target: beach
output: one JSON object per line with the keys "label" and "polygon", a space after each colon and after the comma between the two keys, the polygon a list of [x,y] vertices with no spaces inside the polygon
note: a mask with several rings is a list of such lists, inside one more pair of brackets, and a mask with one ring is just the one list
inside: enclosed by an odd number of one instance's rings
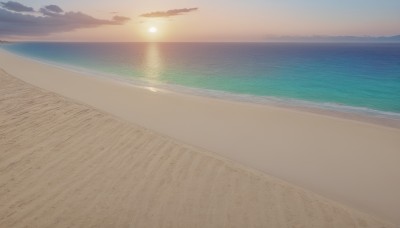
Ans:
{"label": "beach", "polygon": [[400,128],[279,107],[223,100],[177,93],[150,87],[145,88],[114,80],[93,76],[24,58],[0,50],[1,83],[0,88],[0,149],[0,227],[141,227],[396,227],[399,223],[400,193]]}

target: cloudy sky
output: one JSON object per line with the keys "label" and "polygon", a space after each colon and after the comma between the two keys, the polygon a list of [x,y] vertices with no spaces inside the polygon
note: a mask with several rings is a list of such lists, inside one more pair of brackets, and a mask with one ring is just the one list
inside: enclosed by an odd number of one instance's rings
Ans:
{"label": "cloudy sky", "polygon": [[400,34],[400,0],[248,0],[244,1],[210,0],[116,0],[109,1],[89,0],[16,0],[10,1],[0,0],[0,39],[17,40],[76,41],[189,41],[262,41],[271,36],[310,36],[317,35],[340,36],[348,35],[357,36],[387,36]]}

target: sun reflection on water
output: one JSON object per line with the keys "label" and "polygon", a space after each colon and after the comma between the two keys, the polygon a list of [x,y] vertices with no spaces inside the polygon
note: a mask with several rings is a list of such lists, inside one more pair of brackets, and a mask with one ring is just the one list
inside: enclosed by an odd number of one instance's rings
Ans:
{"label": "sun reflection on water", "polygon": [[146,73],[146,78],[151,81],[159,81],[162,71],[163,64],[162,62],[162,58],[160,52],[159,47],[157,43],[151,43],[147,45],[146,52],[145,64],[146,70],[145,75]]}

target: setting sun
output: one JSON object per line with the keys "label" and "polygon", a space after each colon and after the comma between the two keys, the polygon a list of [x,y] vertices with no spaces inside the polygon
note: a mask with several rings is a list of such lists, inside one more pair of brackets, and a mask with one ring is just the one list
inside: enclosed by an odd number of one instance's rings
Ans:
{"label": "setting sun", "polygon": [[150,27],[148,30],[149,33],[157,33],[158,29],[155,27]]}

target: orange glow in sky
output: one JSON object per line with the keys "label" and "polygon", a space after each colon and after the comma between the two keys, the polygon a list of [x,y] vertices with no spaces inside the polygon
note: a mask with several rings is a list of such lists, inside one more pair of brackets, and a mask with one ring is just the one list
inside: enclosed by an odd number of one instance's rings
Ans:
{"label": "orange glow in sky", "polygon": [[[0,39],[64,41],[128,41],[139,42],[154,41],[177,42],[184,41],[188,42],[201,41],[209,42],[218,41],[247,41],[254,42],[265,41],[268,37],[295,36],[387,36],[400,34],[400,0],[394,0],[379,1],[373,0],[341,0],[331,1],[309,0],[288,0],[284,1],[266,0],[232,1],[228,2],[207,0],[201,1],[173,0],[169,1],[141,0],[135,1],[125,0],[103,1],[88,0],[55,2],[50,0],[14,0],[27,7],[34,9],[34,12],[19,12],[5,6],[0,6]],[[46,21],[42,27],[33,28],[29,25],[17,24],[9,18],[11,14],[18,14],[21,18],[29,14],[39,21],[33,25],[40,26],[40,21]],[[59,14],[63,20],[56,19],[57,23],[53,28],[47,25],[53,24],[52,18],[55,14]],[[53,12],[51,7],[45,8],[53,3],[60,7],[61,12]]]}

